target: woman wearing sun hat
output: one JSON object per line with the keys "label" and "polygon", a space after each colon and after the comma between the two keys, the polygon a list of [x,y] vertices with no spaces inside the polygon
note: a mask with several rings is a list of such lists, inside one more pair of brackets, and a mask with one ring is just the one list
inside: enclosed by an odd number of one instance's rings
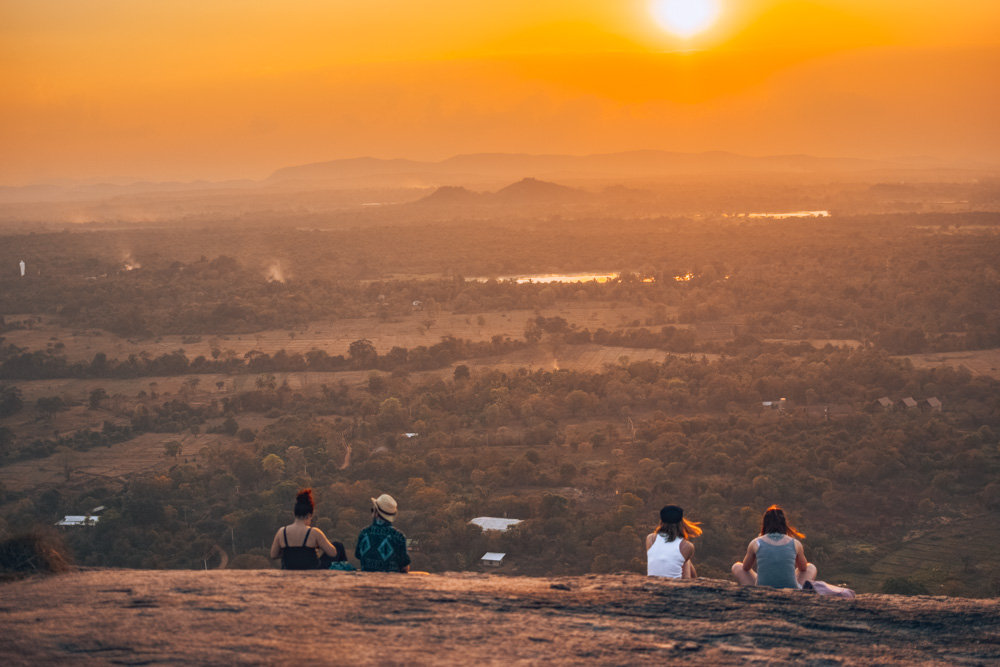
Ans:
{"label": "woman wearing sun hat", "polygon": [[646,540],[647,568],[647,575],[671,578],[696,578],[697,574],[691,559],[694,552],[694,545],[688,540],[703,533],[698,523],[691,522],[683,518],[683,509],[675,505],[667,505],[660,510],[660,523],[655,532],[648,535]]}
{"label": "woman wearing sun hat", "polygon": [[409,572],[410,558],[407,552],[405,536],[392,525],[396,518],[398,509],[396,501],[386,493],[371,499],[372,523],[359,534],[354,556],[361,562],[361,571],[396,572]]}

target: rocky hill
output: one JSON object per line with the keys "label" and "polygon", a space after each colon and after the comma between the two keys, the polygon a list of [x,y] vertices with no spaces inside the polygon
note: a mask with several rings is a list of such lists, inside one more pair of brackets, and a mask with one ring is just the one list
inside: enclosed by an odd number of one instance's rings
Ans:
{"label": "rocky hill", "polygon": [[814,665],[924,664],[983,664],[1000,661],[1000,600],[863,595],[854,600],[822,598],[808,592],[743,589],[722,581],[673,582],[630,574],[556,578],[505,577],[487,574],[391,575],[316,572],[90,570],[0,584],[0,662],[6,665],[69,664],[391,664],[495,664],[552,662],[566,664],[661,664],[667,661],[720,665],[756,662]]}
{"label": "rocky hill", "polygon": [[577,189],[528,177],[494,192],[473,192],[461,186],[442,186],[429,195],[410,204],[417,206],[453,206],[457,205],[478,206],[524,206],[580,202],[592,199],[590,194]]}

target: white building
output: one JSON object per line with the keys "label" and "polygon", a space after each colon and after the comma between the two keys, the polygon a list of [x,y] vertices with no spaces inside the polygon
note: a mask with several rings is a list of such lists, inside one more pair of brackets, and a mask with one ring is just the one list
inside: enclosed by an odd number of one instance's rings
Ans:
{"label": "white building", "polygon": [[68,515],[54,525],[59,526],[91,526],[97,523],[100,517],[99,516],[81,515]]}
{"label": "white building", "polygon": [[58,526],[94,526],[99,520],[99,515],[106,507],[102,505],[94,508],[86,515],[68,515],[54,525]]}
{"label": "white building", "polygon": [[521,522],[522,520],[516,519],[485,517],[478,517],[471,520],[470,523],[477,525],[484,531],[492,530],[502,532],[506,532],[508,528]]}
{"label": "white building", "polygon": [[505,553],[492,552],[488,552],[481,558],[481,564],[493,567],[499,567],[503,562],[506,555]]}

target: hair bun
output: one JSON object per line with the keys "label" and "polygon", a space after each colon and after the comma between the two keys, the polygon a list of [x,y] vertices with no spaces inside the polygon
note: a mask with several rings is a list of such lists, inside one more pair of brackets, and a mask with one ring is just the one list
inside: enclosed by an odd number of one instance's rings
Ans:
{"label": "hair bun", "polygon": [[297,494],[294,512],[296,517],[305,517],[313,513],[315,505],[312,496],[312,491],[310,487],[302,490]]}

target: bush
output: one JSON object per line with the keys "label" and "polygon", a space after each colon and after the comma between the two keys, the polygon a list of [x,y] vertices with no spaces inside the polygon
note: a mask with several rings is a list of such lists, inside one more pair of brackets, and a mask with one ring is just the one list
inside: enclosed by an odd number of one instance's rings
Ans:
{"label": "bush", "polygon": [[23,406],[23,398],[19,388],[5,385],[0,385],[0,417],[10,416],[20,411]]}
{"label": "bush", "polygon": [[59,573],[69,571],[72,567],[69,553],[61,536],[50,529],[35,528],[26,532],[14,535],[0,543],[0,573],[9,576],[23,575],[37,573]]}

